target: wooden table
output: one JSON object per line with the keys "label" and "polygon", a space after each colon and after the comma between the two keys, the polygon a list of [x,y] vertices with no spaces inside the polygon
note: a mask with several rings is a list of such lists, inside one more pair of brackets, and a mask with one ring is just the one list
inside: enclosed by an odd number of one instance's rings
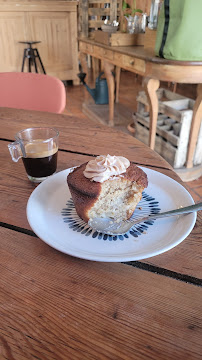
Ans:
{"label": "wooden table", "polygon": [[[103,68],[107,79],[109,95],[109,125],[113,127],[114,107],[114,92],[115,86],[114,81],[114,77],[112,73],[114,66],[117,66],[120,73],[120,68],[136,73],[144,77],[144,85],[150,104],[150,119],[149,146],[154,150],[158,110],[158,100],[156,92],[159,87],[160,81],[183,83],[199,84],[198,89],[198,96],[194,106],[192,123],[190,133],[189,145],[187,155],[187,168],[193,168],[193,158],[201,122],[202,114],[202,62],[173,61],[159,58],[155,56],[153,49],[146,49],[141,46],[127,46],[123,47],[115,46],[114,47],[102,44],[86,38],[81,38],[79,42],[80,56],[82,66],[86,73],[85,55],[88,54],[103,61]],[[116,87],[120,87],[118,83]]]}
{"label": "wooden table", "polygon": [[136,164],[147,166],[171,177],[180,182],[179,178],[162,158],[148,147],[132,137],[105,126],[75,117],[11,109],[0,109],[1,128],[0,151],[0,165],[1,169],[0,184],[1,199],[0,204],[0,247],[0,275],[0,358],[12,360],[43,359],[53,360],[113,359],[146,359],[201,359],[202,348],[201,337],[201,284],[202,270],[200,261],[201,257],[201,232],[202,216],[199,212],[196,224],[192,232],[180,245],[165,253],[146,260],[127,263],[104,263],[83,260],[66,255],[48,246],[33,233],[26,218],[26,205],[29,197],[35,187],[26,177],[22,162],[12,163],[7,146],[19,130],[34,126],[55,126],[60,132],[60,145],[58,171],[80,164],[91,159],[93,155],[106,154],[124,155]]}

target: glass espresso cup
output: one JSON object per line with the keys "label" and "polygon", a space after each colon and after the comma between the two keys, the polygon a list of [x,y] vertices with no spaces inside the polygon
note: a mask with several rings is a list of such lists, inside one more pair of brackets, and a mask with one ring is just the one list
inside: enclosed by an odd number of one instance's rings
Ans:
{"label": "glass espresso cup", "polygon": [[40,127],[30,128],[21,131],[17,133],[15,137],[16,141],[8,145],[9,150],[13,161],[16,162],[21,158],[22,158],[27,175],[30,181],[38,183],[43,181],[49,176],[56,172],[57,165],[58,145],[58,141],[59,133],[56,129],[52,128]]}

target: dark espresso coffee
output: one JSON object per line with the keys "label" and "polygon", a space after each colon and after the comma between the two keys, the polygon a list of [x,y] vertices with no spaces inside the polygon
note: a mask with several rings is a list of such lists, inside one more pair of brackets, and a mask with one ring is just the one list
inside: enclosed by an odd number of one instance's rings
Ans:
{"label": "dark espresso coffee", "polygon": [[55,145],[52,149],[47,149],[47,144],[45,143],[38,144],[35,142],[31,143],[30,143],[25,146],[26,157],[22,158],[27,174],[32,177],[39,178],[43,178],[51,175],[56,171],[57,165],[57,161],[58,147],[57,149]]}

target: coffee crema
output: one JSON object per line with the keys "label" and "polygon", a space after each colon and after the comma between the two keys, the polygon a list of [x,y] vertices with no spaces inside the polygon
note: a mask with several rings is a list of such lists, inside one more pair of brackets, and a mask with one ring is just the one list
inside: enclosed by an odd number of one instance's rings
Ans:
{"label": "coffee crema", "polygon": [[26,157],[22,158],[27,174],[32,177],[41,178],[46,177],[51,175],[56,171],[57,165],[57,160],[58,148],[56,144],[52,144],[52,148],[50,150],[50,142],[48,143],[40,143],[40,139],[38,140],[33,140],[32,142],[25,145],[25,151]]}

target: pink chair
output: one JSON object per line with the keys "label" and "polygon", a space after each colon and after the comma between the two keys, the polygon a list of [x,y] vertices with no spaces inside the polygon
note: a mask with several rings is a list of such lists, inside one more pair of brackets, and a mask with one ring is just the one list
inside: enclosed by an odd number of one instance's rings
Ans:
{"label": "pink chair", "polygon": [[61,80],[51,76],[42,74],[34,73],[12,72],[0,73],[0,107],[7,107],[11,108],[33,110],[57,113],[61,113],[65,109],[66,103],[66,93],[64,85]]}

